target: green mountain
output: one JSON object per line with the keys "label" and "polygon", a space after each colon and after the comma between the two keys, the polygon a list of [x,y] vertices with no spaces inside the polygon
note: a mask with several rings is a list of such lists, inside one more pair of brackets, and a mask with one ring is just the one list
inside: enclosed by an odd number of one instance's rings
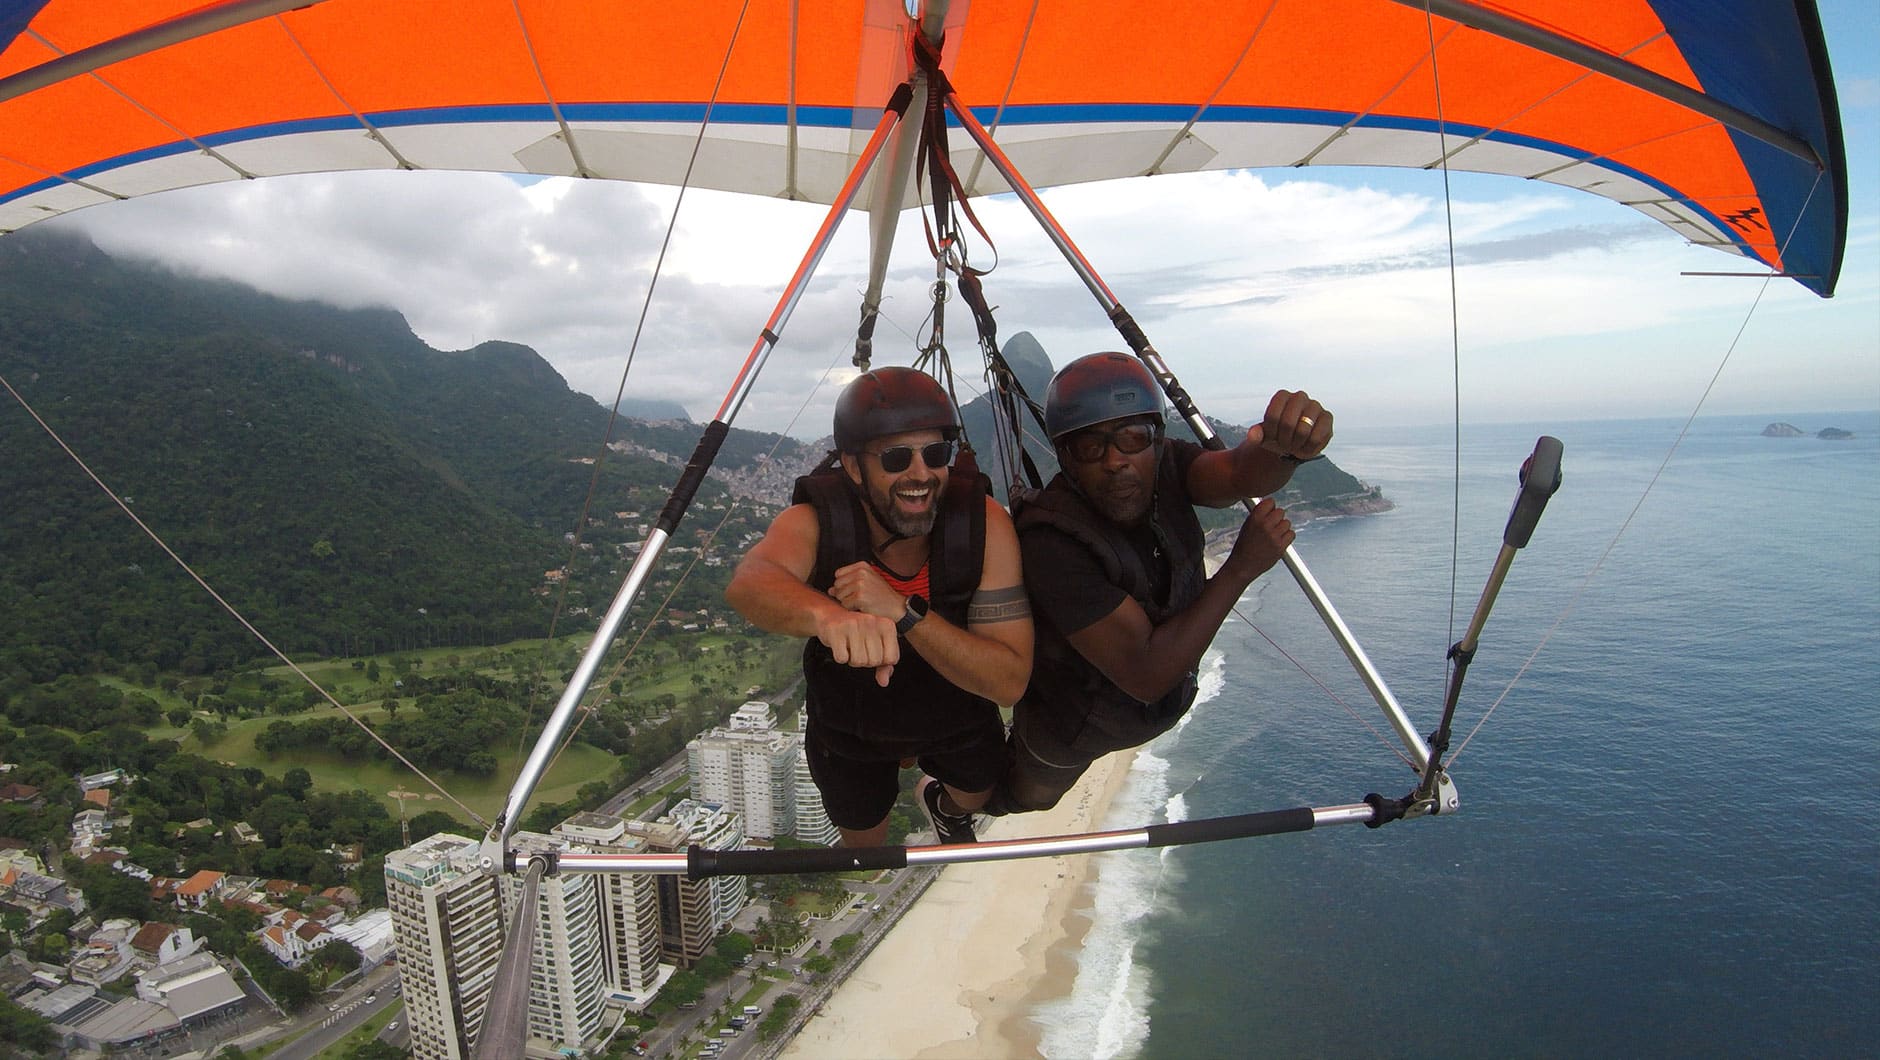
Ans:
{"label": "green mountain", "polygon": [[[33,229],[0,241],[0,374],[135,512],[290,655],[355,653],[434,643],[485,643],[545,633],[555,596],[544,589],[544,572],[570,563],[569,533],[587,496],[608,414],[527,347],[493,341],[459,353],[431,349],[390,309],[343,310],[110,258],[80,238]],[[0,421],[0,670],[38,678],[113,662],[197,672],[226,667],[261,652],[259,646],[107,499],[17,401],[5,400]],[[610,452],[592,506],[597,521],[623,510],[659,510],[678,470],[666,461]],[[617,556],[600,556],[593,585],[601,603],[612,593]],[[724,488],[707,482],[698,504],[723,498]]]}
{"label": "green mountain", "polygon": [[[132,510],[277,646],[292,656],[361,654],[445,644],[485,644],[584,627],[607,603],[700,435],[686,422],[619,418],[603,451],[608,409],[574,390],[532,349],[499,341],[456,352],[431,349],[390,309],[344,310],[111,258],[80,237],[35,228],[0,239],[0,376],[24,401],[0,400],[0,682],[48,680],[60,673],[133,667],[197,673],[229,669],[265,650],[145,536],[25,410],[28,404]],[[762,529],[821,450],[782,436],[733,429],[673,545],[676,550],[713,540],[720,561]],[[718,612],[729,564],[663,563],[644,591],[670,615]],[[1285,501],[1299,514],[1350,511],[1384,501],[1326,461],[1303,467]],[[1052,361],[1028,333],[1009,339],[1004,352],[1033,398],[1042,398]],[[963,411],[985,468],[993,466],[991,412],[982,398]],[[1045,478],[1056,471],[1049,448],[1033,436],[1027,443]],[[1216,425],[1231,440],[1245,429]]]}

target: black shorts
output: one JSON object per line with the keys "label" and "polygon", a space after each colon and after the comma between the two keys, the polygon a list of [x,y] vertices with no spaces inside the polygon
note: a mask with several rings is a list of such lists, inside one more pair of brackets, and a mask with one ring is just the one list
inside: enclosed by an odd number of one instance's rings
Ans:
{"label": "black shorts", "polygon": [[1029,704],[1022,704],[1015,709],[1009,744],[1010,770],[985,811],[997,815],[1049,809],[1078,781],[1091,764],[1108,753],[1109,749],[1083,749],[1062,741],[1042,718],[1043,711]]}
{"label": "black shorts", "polygon": [[875,827],[888,816],[900,792],[900,762],[912,757],[926,774],[965,793],[991,789],[1006,769],[1005,733],[995,711],[985,723],[963,730],[944,741],[919,747],[882,745],[864,752],[838,736],[839,749],[831,749],[829,739],[819,738],[819,726],[811,722],[805,735],[805,756],[811,775],[821,794],[828,817],[836,826],[858,832]]}

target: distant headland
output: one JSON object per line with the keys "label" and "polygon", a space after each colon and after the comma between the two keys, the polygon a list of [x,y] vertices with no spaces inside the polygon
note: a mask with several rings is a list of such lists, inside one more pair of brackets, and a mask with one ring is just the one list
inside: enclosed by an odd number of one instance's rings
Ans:
{"label": "distant headland", "polygon": [[[1801,437],[1808,433],[1804,430],[1786,422],[1771,422],[1761,432],[1762,436],[1776,438]],[[1828,427],[1817,431],[1815,437],[1826,440],[1846,440],[1854,437],[1853,432],[1837,427]]]}

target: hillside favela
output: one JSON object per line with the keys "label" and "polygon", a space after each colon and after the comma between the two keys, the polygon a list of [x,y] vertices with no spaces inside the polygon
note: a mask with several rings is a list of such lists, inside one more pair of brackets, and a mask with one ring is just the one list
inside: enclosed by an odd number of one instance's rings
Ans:
{"label": "hillside favela", "polygon": [[[533,350],[497,341],[452,353],[426,347],[396,313],[291,302],[109,256],[77,237],[29,230],[0,244],[0,303],[8,377],[124,503],[118,507],[27,416],[0,416],[0,712],[0,1010],[5,1046],[22,1056],[458,1058],[474,1054],[512,924],[533,925],[523,1056],[778,1056],[945,870],[930,868],[756,877],[574,872],[546,876],[527,910],[516,874],[485,872],[478,848],[623,575],[638,553],[699,430],[678,407],[624,407],[609,436],[609,410],[571,389]],[[571,738],[549,763],[513,839],[514,850],[629,854],[829,846],[837,840],[803,756],[800,642],[758,632],[722,602],[730,571],[830,444],[735,430],[583,703]],[[1299,519],[1383,510],[1384,497],[1325,461],[1306,466],[1283,499]],[[887,843],[933,843],[904,771]],[[1005,353],[1039,392],[1052,362],[1022,333]],[[123,514],[132,510],[228,604],[219,604]],[[969,435],[990,415],[977,400],[963,409]]]}

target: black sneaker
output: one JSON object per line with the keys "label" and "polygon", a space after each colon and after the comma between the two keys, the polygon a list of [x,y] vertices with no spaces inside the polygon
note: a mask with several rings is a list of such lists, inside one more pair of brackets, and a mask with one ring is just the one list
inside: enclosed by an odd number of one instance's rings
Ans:
{"label": "black sneaker", "polygon": [[940,809],[939,800],[944,792],[944,786],[932,777],[923,776],[918,783],[917,798],[934,831],[939,845],[977,843],[971,814],[951,814]]}

